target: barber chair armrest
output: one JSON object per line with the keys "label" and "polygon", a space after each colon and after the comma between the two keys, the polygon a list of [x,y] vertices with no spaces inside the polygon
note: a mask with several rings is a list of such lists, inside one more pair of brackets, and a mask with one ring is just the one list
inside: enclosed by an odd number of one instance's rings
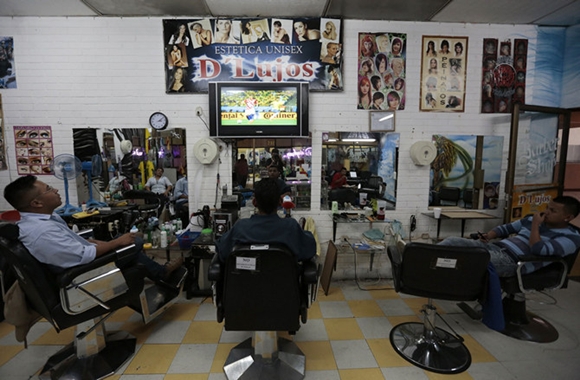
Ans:
{"label": "barber chair armrest", "polygon": [[91,227],[91,229],[86,229],[78,232],[77,235],[85,239],[89,239],[94,238],[94,231]]}
{"label": "barber chair armrest", "polygon": [[311,258],[312,259],[306,260],[301,262],[303,279],[306,284],[312,284],[318,282],[319,268],[318,261],[318,256],[316,255]]}
{"label": "barber chair armrest", "polygon": [[399,292],[400,288],[400,281],[399,283],[401,269],[402,257],[403,252],[399,248],[399,247],[395,245],[391,245],[387,247],[387,253],[391,263],[393,278],[393,280],[395,291]]}
{"label": "barber chair armrest", "polygon": [[213,257],[210,263],[208,270],[208,280],[211,281],[217,282],[222,280],[224,267],[225,264],[220,261],[218,252]]}
{"label": "barber chair armrest", "polygon": [[[568,271],[568,265],[563,257],[530,255],[518,256],[519,261],[516,271],[518,286],[521,292],[525,293],[536,290],[550,290],[562,288],[566,282]],[[530,273],[522,273],[525,264],[534,262],[547,263],[552,263],[549,265]],[[555,269],[559,263],[560,270]]]}

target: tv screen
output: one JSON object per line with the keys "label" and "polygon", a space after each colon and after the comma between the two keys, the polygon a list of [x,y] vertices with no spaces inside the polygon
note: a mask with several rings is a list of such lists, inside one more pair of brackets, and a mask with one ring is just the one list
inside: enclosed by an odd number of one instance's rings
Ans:
{"label": "tv screen", "polygon": [[291,136],[308,136],[308,84],[300,82],[294,83],[251,83],[229,82],[210,83],[209,89],[210,117],[210,135],[220,137],[268,137]]}

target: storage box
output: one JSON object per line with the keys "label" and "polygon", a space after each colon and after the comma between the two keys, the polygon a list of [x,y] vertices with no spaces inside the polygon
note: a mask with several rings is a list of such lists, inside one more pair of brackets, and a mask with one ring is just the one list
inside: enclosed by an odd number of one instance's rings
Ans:
{"label": "storage box", "polygon": [[180,249],[184,250],[192,248],[191,247],[193,242],[200,234],[200,232],[198,232],[186,231],[177,237]]}

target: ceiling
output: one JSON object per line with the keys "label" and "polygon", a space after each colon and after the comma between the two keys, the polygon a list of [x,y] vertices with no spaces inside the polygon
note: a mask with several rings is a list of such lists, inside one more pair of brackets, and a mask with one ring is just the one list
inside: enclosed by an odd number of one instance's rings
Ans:
{"label": "ceiling", "polygon": [[549,26],[567,26],[580,24],[580,0],[389,0],[213,0],[43,0],[1,0],[0,5],[0,16],[94,16],[117,17],[150,16],[176,17],[197,16],[279,17],[283,18],[306,17],[340,17],[344,19],[357,19],[403,21],[419,21],[500,24],[529,24]]}

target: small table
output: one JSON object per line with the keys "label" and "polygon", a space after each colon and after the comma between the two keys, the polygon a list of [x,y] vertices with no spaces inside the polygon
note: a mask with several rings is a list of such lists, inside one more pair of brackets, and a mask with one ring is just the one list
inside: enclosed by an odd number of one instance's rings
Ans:
{"label": "small table", "polygon": [[[457,220],[461,220],[461,238],[464,235],[465,223],[467,219],[497,219],[497,217],[483,212],[475,211],[448,211],[442,210],[440,218],[437,219],[437,240],[439,239],[441,222],[444,219]],[[432,218],[435,218],[433,212],[422,214]]]}
{"label": "small table", "polygon": [[369,223],[372,230],[372,224],[380,222],[381,223],[390,222],[389,219],[380,220],[373,217],[368,217],[362,214],[354,213],[344,213],[340,214],[332,214],[333,222],[333,241],[337,240],[336,239],[336,235],[337,225],[340,223]]}

